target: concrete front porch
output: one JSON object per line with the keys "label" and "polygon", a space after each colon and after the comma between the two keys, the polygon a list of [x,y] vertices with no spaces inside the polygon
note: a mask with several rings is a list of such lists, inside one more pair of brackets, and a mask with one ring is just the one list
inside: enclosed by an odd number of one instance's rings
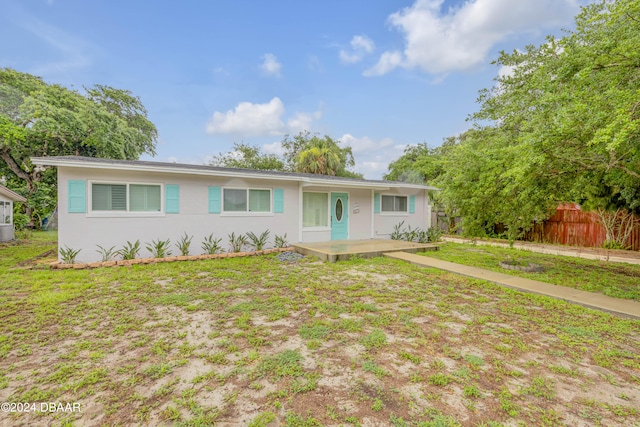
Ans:
{"label": "concrete front porch", "polygon": [[434,250],[438,250],[438,245],[431,243],[421,243],[409,242],[398,240],[374,239],[368,239],[364,240],[347,240],[331,241],[312,243],[298,243],[292,245],[297,252],[306,255],[315,256],[323,261],[334,262],[341,260],[346,260],[355,255],[365,258],[371,258],[381,256],[385,253],[402,251],[412,253]]}

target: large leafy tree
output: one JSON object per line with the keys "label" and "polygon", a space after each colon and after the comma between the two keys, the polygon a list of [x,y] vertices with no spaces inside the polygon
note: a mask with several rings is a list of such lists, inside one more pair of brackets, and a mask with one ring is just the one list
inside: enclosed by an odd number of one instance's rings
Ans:
{"label": "large leafy tree", "polygon": [[[525,50],[501,54],[495,63],[510,72],[501,73],[493,87],[480,92],[480,110],[471,117],[475,127],[457,138],[435,163],[441,172],[433,183],[443,189],[438,197],[463,218],[463,228],[468,234],[480,235],[492,230],[495,223],[505,223],[510,238],[517,238],[537,220],[545,219],[559,202],[575,201],[591,209],[640,211],[640,3],[636,0],[600,1],[584,7],[576,18],[576,28],[559,39],[550,37],[541,46],[528,46]],[[416,165],[431,153],[417,155]]]}
{"label": "large leafy tree", "polygon": [[[547,172],[544,177],[557,183],[565,193],[558,195],[598,208],[624,207],[630,209],[640,209],[640,3],[632,0],[620,0],[613,2],[605,1],[585,7],[576,19],[576,30],[559,40],[550,38],[540,47],[528,47],[525,52],[503,53],[497,61],[499,65],[511,67],[514,73],[500,78],[494,88],[480,92],[481,110],[474,116],[478,121],[491,120],[523,150],[523,158],[515,166],[525,164],[538,166]],[[565,185],[566,180],[576,185]]]}
{"label": "large leafy tree", "polygon": [[263,153],[259,147],[253,146],[243,143],[234,143],[233,149],[230,153],[216,155],[210,163],[211,165],[235,168],[281,171],[285,170],[285,165],[284,161],[274,154]]}
{"label": "large leafy tree", "polygon": [[136,159],[143,153],[155,154],[157,131],[154,125],[147,118],[147,112],[140,100],[128,91],[99,85],[88,88],[82,93],[57,84],[48,84],[38,77],[11,69],[0,69],[0,176],[5,176],[9,186],[28,197],[27,214],[34,223],[51,211],[56,201],[56,185],[54,172],[37,169],[30,162],[31,156],[75,155],[123,159]]}
{"label": "large leafy tree", "polygon": [[445,139],[442,145],[431,149],[426,142],[415,145],[410,145],[406,147],[402,156],[389,164],[387,173],[382,178],[389,180],[415,183],[420,184],[431,183],[443,173],[442,160],[450,147],[456,143],[456,137],[450,137]]}

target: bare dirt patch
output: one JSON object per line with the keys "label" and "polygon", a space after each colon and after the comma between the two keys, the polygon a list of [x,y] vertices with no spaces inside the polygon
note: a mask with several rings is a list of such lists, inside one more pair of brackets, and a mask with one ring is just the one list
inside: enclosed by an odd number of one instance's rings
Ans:
{"label": "bare dirt patch", "polygon": [[433,272],[385,259],[357,260],[331,265],[304,262],[294,265],[276,263],[270,256],[117,269],[52,272],[42,284],[38,274],[29,272],[13,277],[13,282],[30,285],[3,287],[0,299],[20,293],[23,303],[19,308],[7,304],[0,309],[0,402],[80,402],[80,413],[1,414],[0,425],[54,425],[68,421],[78,425],[247,425],[262,415],[271,425],[363,425],[416,425],[420,422],[470,426],[491,422],[507,425],[593,425],[626,426],[640,423],[640,322],[618,318],[543,297],[506,290],[490,284]]}

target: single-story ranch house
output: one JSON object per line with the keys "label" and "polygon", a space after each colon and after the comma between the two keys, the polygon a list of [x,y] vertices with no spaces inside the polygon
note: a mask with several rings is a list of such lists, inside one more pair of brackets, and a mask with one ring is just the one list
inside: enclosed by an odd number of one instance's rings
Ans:
{"label": "single-story ranch house", "polygon": [[428,193],[435,187],[400,182],[356,179],[321,175],[227,168],[209,166],[145,161],[130,161],[68,156],[31,158],[34,165],[58,168],[59,246],[82,250],[77,257],[78,262],[100,261],[96,246],[121,248],[128,241],[134,242],[139,239],[142,244],[141,257],[150,256],[144,245],[158,239],[170,239],[173,245],[185,232],[193,237],[190,254],[200,254],[202,240],[213,232],[214,238],[221,238],[223,247],[227,247],[229,234],[261,233],[269,229],[271,244],[275,235],[286,235],[289,243],[389,238],[394,226],[404,220],[404,226],[429,228],[431,215]]}
{"label": "single-story ranch house", "polygon": [[26,202],[25,198],[6,187],[0,185],[0,242],[6,242],[14,239],[13,210],[13,202]]}

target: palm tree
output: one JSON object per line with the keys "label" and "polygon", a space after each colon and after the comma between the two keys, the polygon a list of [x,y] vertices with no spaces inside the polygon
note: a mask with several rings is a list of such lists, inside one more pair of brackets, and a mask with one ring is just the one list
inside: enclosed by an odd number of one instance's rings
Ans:
{"label": "palm tree", "polygon": [[333,147],[323,144],[319,144],[301,152],[298,157],[296,164],[296,170],[297,172],[318,174],[335,176],[341,165],[340,156]]}

